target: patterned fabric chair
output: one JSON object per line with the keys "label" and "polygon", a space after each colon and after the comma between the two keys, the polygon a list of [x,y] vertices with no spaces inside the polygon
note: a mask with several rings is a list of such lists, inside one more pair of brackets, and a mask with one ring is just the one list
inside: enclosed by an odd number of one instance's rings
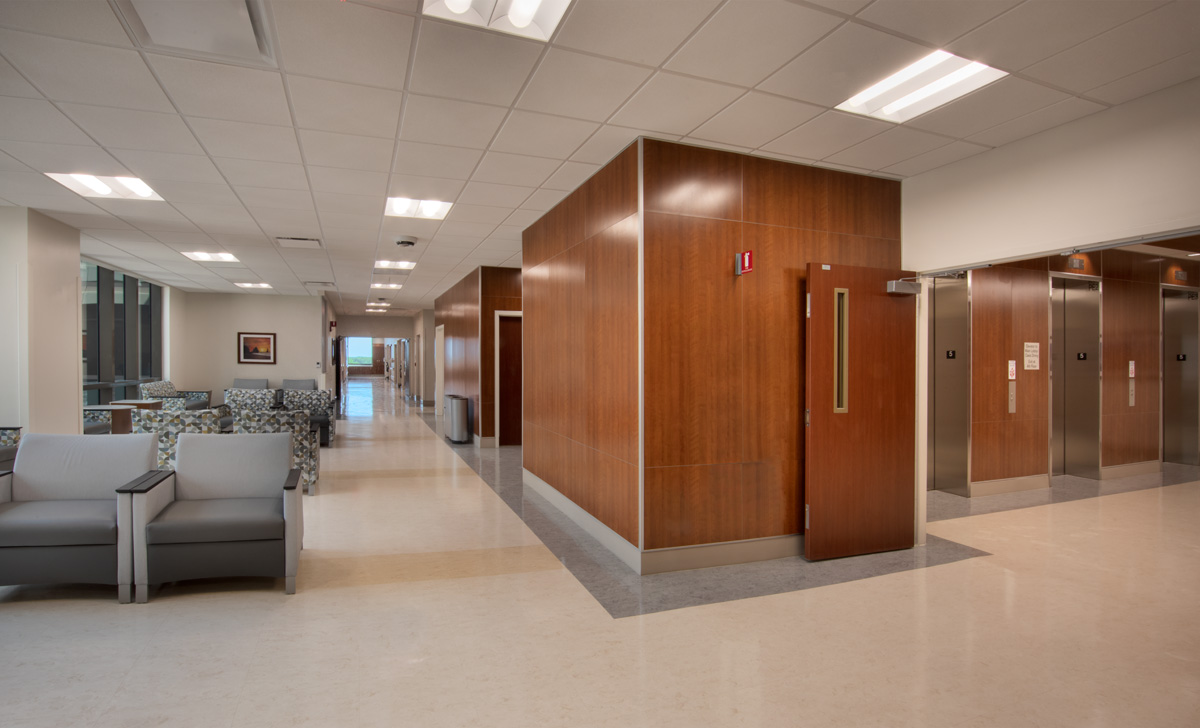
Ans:
{"label": "patterned fabric chair", "polygon": [[22,427],[9,427],[5,428],[0,428],[0,471],[11,470],[21,436]]}
{"label": "patterned fabric chair", "polygon": [[332,390],[302,390],[284,389],[283,394],[283,406],[289,410],[307,410],[310,414],[310,421],[318,423],[320,430],[320,445],[328,446],[336,433],[335,426],[336,421],[334,400]]}
{"label": "patterned fabric chair", "polygon": [[188,402],[185,398],[179,397],[172,397],[164,398],[152,397],[146,399],[152,399],[162,402],[161,411],[168,412],[178,412],[187,411],[187,406]]}
{"label": "patterned fabric chair", "polygon": [[207,409],[211,398],[211,392],[200,390],[184,391],[176,389],[171,381],[159,381],[139,384],[139,392],[142,399],[167,399],[182,398],[185,403],[184,408],[192,410]]}
{"label": "patterned fabric chair", "polygon": [[238,434],[254,434],[278,432],[291,432],[293,436],[293,445],[294,467],[302,470],[302,481],[306,494],[313,494],[319,477],[320,450],[317,435],[310,427],[308,412],[300,410],[276,410],[258,411],[246,409],[234,409],[234,432]]}
{"label": "patterned fabric chair", "polygon": [[223,432],[232,432],[238,412],[245,411],[257,412],[271,410],[275,405],[276,395],[274,390],[262,389],[230,388],[224,390],[225,407],[229,410],[227,414],[221,415],[221,426]]}
{"label": "patterned fabric chair", "polygon": [[84,434],[109,434],[111,431],[111,426],[112,416],[111,411],[85,410],[83,412]]}
{"label": "patterned fabric chair", "polygon": [[133,433],[156,433],[158,437],[158,452],[157,456],[158,468],[162,470],[170,470],[174,468],[174,460],[178,435],[185,432],[191,432],[203,434],[218,434],[220,430],[217,413],[213,410],[186,410],[178,411],[137,409],[132,412]]}

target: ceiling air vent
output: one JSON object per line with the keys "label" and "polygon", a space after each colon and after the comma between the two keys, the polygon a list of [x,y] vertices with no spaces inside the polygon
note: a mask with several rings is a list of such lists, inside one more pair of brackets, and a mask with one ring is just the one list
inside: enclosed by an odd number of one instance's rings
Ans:
{"label": "ceiling air vent", "polygon": [[234,61],[275,68],[277,64],[267,33],[267,9],[263,0],[180,0],[169,2],[154,0],[115,0],[121,16],[141,47],[148,49],[214,60]]}
{"label": "ceiling air vent", "polygon": [[302,284],[308,288],[326,290],[335,290],[337,285],[333,282],[325,281],[306,281]]}
{"label": "ceiling air vent", "polygon": [[293,237],[276,237],[275,239],[280,248],[303,249],[319,249],[322,247],[320,239]]}

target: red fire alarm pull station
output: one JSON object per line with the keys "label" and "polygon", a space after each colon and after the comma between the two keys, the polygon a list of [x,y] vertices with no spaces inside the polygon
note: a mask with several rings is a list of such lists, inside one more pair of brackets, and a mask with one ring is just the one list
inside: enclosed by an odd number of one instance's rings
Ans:
{"label": "red fire alarm pull station", "polygon": [[753,250],[739,253],[736,257],[735,273],[740,276],[744,273],[753,271]]}

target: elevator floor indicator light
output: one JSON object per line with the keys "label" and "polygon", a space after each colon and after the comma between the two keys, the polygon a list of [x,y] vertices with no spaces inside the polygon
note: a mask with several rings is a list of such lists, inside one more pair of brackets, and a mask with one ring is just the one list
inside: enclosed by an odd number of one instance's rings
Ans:
{"label": "elevator floor indicator light", "polygon": [[1085,352],[1081,352],[1077,353],[1077,360],[1082,361],[1088,360],[1087,359],[1087,353]]}

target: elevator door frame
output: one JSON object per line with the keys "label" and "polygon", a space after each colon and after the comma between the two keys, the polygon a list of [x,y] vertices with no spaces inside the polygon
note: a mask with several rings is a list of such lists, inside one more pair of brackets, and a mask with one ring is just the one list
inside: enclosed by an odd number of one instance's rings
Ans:
{"label": "elevator door frame", "polygon": [[[1160,345],[1162,349],[1159,396],[1161,405],[1160,458],[1162,462],[1175,462],[1200,466],[1200,434],[1193,438],[1194,453],[1190,458],[1168,457],[1167,442],[1168,416],[1168,402],[1174,401],[1167,396],[1167,370],[1175,361],[1175,353],[1168,355],[1167,324],[1167,298],[1187,297],[1193,300],[1199,325],[1200,318],[1200,288],[1162,284],[1160,288]],[[1200,364],[1200,324],[1194,333],[1196,337],[1189,351]],[[1195,433],[1200,433],[1200,412],[1197,412]],[[1193,397],[1193,405],[1200,411],[1200,399]],[[1172,457],[1178,453],[1171,453]]]}
{"label": "elevator door frame", "polygon": [[[1060,475],[1071,475],[1099,480],[1101,471],[1101,447],[1103,440],[1103,352],[1104,348],[1103,279],[1098,276],[1088,276],[1051,272],[1048,280],[1050,349],[1050,395],[1048,404],[1050,425],[1047,447],[1048,471],[1052,477]],[[1065,422],[1059,422],[1066,417],[1066,401],[1061,416],[1055,417],[1055,403],[1060,394],[1066,395],[1065,382],[1065,369],[1069,350],[1065,349],[1065,326],[1061,335],[1056,336],[1055,299],[1056,281],[1063,281],[1061,288],[1077,288],[1081,284],[1095,284],[1097,297],[1097,326],[1096,351],[1097,383],[1094,469],[1090,464],[1085,468],[1080,468],[1077,464],[1068,468],[1065,439],[1066,435]],[[1060,469],[1056,470],[1055,455],[1061,450],[1064,455]],[[1060,424],[1064,427],[1063,442],[1059,443],[1056,437]]]}

